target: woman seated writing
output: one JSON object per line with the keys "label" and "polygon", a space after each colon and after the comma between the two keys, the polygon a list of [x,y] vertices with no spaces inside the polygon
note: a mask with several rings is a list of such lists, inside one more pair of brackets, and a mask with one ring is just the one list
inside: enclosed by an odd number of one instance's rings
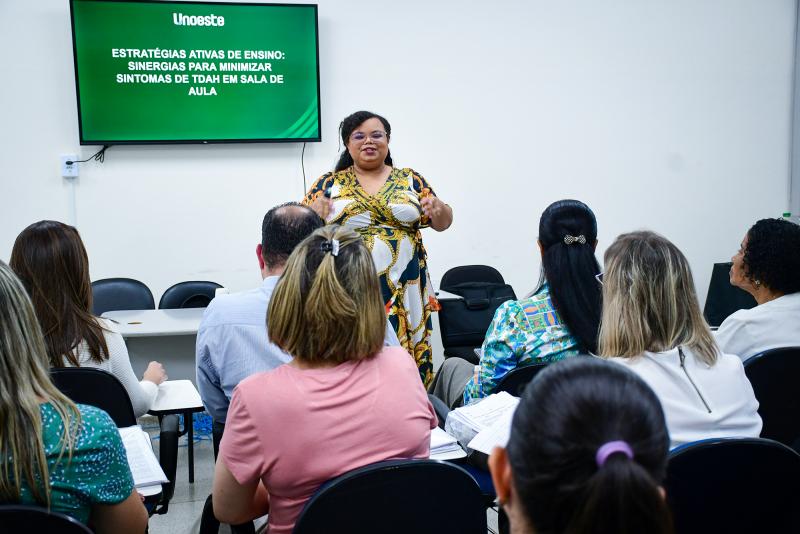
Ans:
{"label": "woman seated writing", "polygon": [[738,355],[742,360],[768,349],[783,347],[800,346],[800,226],[788,221],[777,219],[764,219],[757,222],[746,234],[737,253],[733,256],[730,277],[731,284],[745,290],[754,297],[758,305],[753,309],[736,311],[723,322],[716,333],[716,340],[723,351]]}
{"label": "woman seated writing", "polygon": [[705,438],[737,436],[758,438],[762,424],[753,390],[745,374],[741,360],[733,355],[721,353],[700,311],[688,262],[678,248],[665,238],[652,232],[643,231],[620,235],[606,251],[603,281],[603,311],[599,342],[600,355],[624,365],[641,376],[657,394],[664,409],[672,447]]}
{"label": "woman seated writing", "polygon": [[95,367],[109,372],[118,378],[129,394],[136,417],[144,415],[150,408],[157,394],[159,384],[166,379],[165,371],[159,362],[150,362],[141,382],[135,377],[124,340],[111,322],[92,315],[92,294],[87,253],[80,236],[74,227],[55,221],[41,221],[28,226],[17,238],[13,247],[10,264],[25,286],[33,303],[42,330],[51,367]]}
{"label": "woman seated writing", "polygon": [[540,218],[538,243],[542,259],[542,270],[538,289],[528,298],[518,301],[507,301],[498,308],[483,343],[479,365],[475,366],[463,359],[451,358],[445,361],[430,389],[431,393],[442,399],[451,408],[485,397],[494,392],[502,378],[515,368],[536,363],[547,363],[580,353],[595,352],[601,311],[601,286],[596,278],[600,269],[594,254],[597,242],[597,224],[593,212],[582,202],[575,200],[562,200],[549,205]]}
{"label": "woman seated writing", "polygon": [[93,528],[95,533],[144,532],[147,524],[147,512],[134,488],[130,470],[120,436],[113,422],[105,412],[93,407],[74,404],[51,383],[48,372],[48,359],[41,330],[24,287],[6,264],[0,261],[0,462],[0,503],[36,505],[69,515]]}
{"label": "woman seated writing", "polygon": [[577,358],[555,364],[542,371],[524,392],[514,415],[509,441],[506,448],[496,448],[490,456],[489,465],[499,501],[508,514],[512,532],[518,533],[625,534],[670,534],[672,522],[661,485],[666,473],[668,440],[663,411],[655,394],[639,377],[620,367],[592,358]]}
{"label": "woman seated writing", "polygon": [[212,506],[219,521],[235,524],[269,513],[269,532],[275,534],[290,533],[305,503],[323,482],[360,466],[393,458],[423,458],[429,455],[430,430],[438,424],[414,363],[403,348],[382,346],[387,321],[372,256],[356,232],[337,226],[327,226],[316,231],[294,250],[270,300],[266,327],[270,340],[295,358],[290,363],[243,380],[234,391],[216,465]]}

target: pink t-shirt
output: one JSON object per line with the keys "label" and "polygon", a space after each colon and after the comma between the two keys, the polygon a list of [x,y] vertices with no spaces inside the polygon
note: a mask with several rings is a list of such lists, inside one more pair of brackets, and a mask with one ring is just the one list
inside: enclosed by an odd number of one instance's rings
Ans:
{"label": "pink t-shirt", "polygon": [[408,353],[399,347],[386,347],[373,358],[356,362],[347,362],[332,368],[303,370],[287,365],[246,378],[234,390],[220,447],[220,457],[239,483],[245,485],[261,478],[270,495],[269,534],[290,534],[305,503],[324,482],[353,469],[372,463],[395,458],[425,458],[429,456],[430,430],[437,425],[437,417],[428,399],[417,369]]}

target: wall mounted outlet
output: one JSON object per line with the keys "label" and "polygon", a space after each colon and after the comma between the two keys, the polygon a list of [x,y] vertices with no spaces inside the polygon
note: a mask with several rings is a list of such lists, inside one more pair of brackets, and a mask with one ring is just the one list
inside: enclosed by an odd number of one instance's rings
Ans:
{"label": "wall mounted outlet", "polygon": [[63,154],[60,156],[61,166],[61,171],[62,177],[67,178],[74,178],[79,176],[79,170],[78,155],[74,154]]}

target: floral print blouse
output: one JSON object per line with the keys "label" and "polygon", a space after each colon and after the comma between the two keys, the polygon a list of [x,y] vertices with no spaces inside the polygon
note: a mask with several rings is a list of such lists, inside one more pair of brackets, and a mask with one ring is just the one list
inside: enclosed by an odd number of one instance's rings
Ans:
{"label": "floral print blouse", "polygon": [[513,369],[535,363],[554,362],[579,353],[578,340],[572,336],[558,314],[550,297],[548,285],[544,283],[531,297],[516,301],[510,300],[502,304],[496,311],[483,342],[480,361],[464,392],[464,405],[487,396],[494,392],[500,380]]}

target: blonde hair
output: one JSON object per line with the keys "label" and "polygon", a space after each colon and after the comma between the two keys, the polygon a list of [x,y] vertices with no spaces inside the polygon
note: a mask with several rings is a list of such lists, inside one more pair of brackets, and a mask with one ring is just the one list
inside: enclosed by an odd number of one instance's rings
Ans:
{"label": "blonde hair", "polygon": [[687,347],[702,361],[710,365],[715,364],[719,350],[700,311],[688,261],[678,248],[664,237],[650,231],[640,231],[620,235],[605,253],[605,270],[603,278],[603,307],[599,339],[599,354],[604,357],[636,357],[646,351],[661,352],[683,345]]}
{"label": "blonde hair", "polygon": [[[272,342],[296,358],[312,364],[337,363],[371,357],[382,348],[387,321],[379,284],[371,254],[358,234],[349,229],[336,225],[320,228],[298,245],[292,254],[270,300],[267,318],[268,336]],[[338,241],[338,255],[329,250],[332,240]]]}
{"label": "blonde hair", "polygon": [[22,284],[6,263],[0,261],[0,450],[4,456],[0,469],[0,501],[19,501],[23,483],[30,489],[35,500],[42,505],[50,506],[50,489],[48,467],[44,448],[40,404],[42,400],[49,402],[60,416],[64,430],[60,443],[59,462],[64,452],[71,459],[80,422],[80,414],[76,405],[60,392],[50,381],[48,369],[48,359],[43,336],[31,302]]}

